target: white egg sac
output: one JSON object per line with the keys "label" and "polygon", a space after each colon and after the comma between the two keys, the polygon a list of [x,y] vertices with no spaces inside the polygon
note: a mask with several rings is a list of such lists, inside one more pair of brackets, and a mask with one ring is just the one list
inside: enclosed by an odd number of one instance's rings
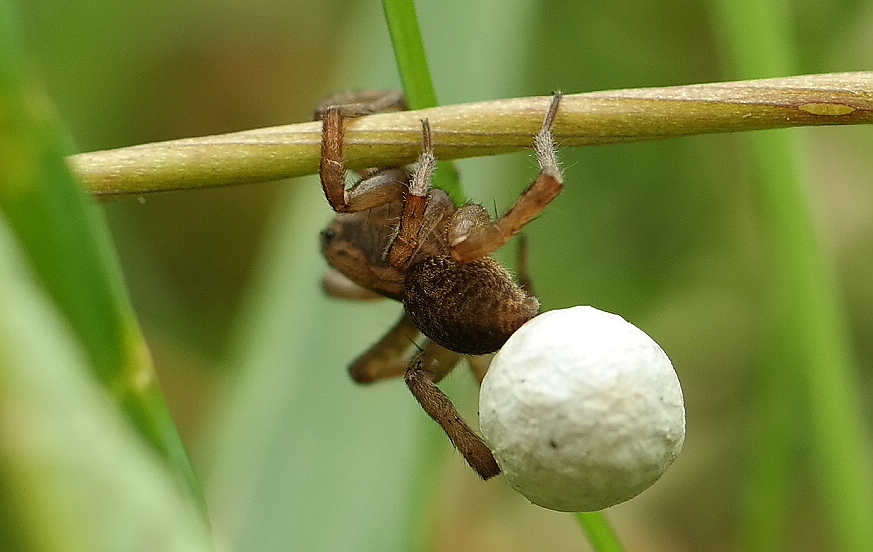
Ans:
{"label": "white egg sac", "polygon": [[683,445],[685,433],[685,414],[681,387],[670,360],[654,340],[621,317],[584,306],[541,313],[514,333],[494,359],[480,390],[480,429],[510,485],[536,505],[559,511],[594,511],[631,499],[654,483],[674,460]]}

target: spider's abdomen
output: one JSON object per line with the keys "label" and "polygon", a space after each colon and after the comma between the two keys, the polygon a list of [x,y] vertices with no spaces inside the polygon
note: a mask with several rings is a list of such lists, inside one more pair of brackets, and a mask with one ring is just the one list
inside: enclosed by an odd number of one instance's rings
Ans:
{"label": "spider's abdomen", "polygon": [[485,257],[466,263],[460,263],[448,256],[427,257],[408,267],[405,274],[403,302],[409,315],[423,334],[445,348],[464,354],[477,355],[493,352],[500,348],[512,333],[537,314],[539,307],[537,299],[524,292],[512,279],[508,271],[492,258]]}

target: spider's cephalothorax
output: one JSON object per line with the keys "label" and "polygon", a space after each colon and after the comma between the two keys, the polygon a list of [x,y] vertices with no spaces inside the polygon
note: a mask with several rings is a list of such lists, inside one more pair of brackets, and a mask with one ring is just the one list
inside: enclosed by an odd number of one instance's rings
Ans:
{"label": "spider's cephalothorax", "polygon": [[[429,186],[436,159],[428,120],[422,121],[423,150],[414,173],[402,167],[367,170],[358,184],[346,190],[343,155],[344,119],[402,104],[402,95],[373,94],[356,103],[327,100],[315,113],[323,122],[322,154],[320,174],[324,192],[333,209],[339,213],[321,235],[322,250],[333,270],[325,278],[324,287],[332,295],[357,298],[385,296],[404,302],[404,315],[390,332],[350,367],[353,378],[362,383],[402,375],[418,401],[443,428],[470,465],[486,480],[500,471],[489,449],[467,425],[435,384],[453,368],[463,355],[481,355],[497,351],[514,331],[537,314],[540,304],[489,254],[507,241],[561,191],[562,185],[551,130],[562,95],[553,95],[541,129],[534,141],[541,173],[504,215],[493,221],[481,205],[468,204],[458,207],[444,191]],[[420,331],[428,340],[413,361],[406,357]]]}

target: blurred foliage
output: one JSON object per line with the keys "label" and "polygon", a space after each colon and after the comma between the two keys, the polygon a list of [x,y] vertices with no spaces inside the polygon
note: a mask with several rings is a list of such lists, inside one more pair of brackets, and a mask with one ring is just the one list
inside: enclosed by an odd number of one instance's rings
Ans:
{"label": "blurred foliage", "polygon": [[[437,550],[578,550],[582,538],[572,518],[534,508],[499,483],[479,484],[419,412],[400,381],[359,388],[346,379],[344,364],[379,336],[400,309],[392,304],[349,305],[320,296],[316,233],[331,216],[312,177],[296,181],[127,199],[104,204],[126,280],[174,415],[210,489],[208,496],[216,530],[239,550],[409,549],[403,528],[423,519]],[[732,550],[736,547],[755,415],[750,398],[761,357],[769,263],[748,169],[734,136],[708,136],[561,151],[568,188],[529,229],[534,284],[546,309],[586,303],[623,315],[655,338],[672,357],[685,389],[689,426],[685,450],[663,480],[645,494],[608,512],[629,550]],[[28,45],[50,94],[81,152],[305,120],[318,100],[334,91],[399,86],[379,4],[375,2],[149,0],[144,2],[28,0],[24,5]],[[569,0],[451,1],[420,0],[418,10],[438,97],[444,103],[527,95],[703,82],[731,79],[706,3],[692,1],[579,3]],[[864,383],[861,392],[869,405],[873,360],[873,135],[867,127],[800,129],[818,227],[838,270]],[[799,73],[863,70],[873,66],[873,3],[861,0],[822,2],[792,0]],[[536,174],[531,153],[458,162],[466,194],[501,212]],[[830,549],[806,452],[800,447],[786,532],[793,550]],[[460,373],[448,382],[454,396],[474,412],[473,382]],[[411,491],[433,497],[436,507],[424,515]],[[788,417],[794,433],[804,434],[803,420]],[[512,265],[513,244],[498,255]],[[434,474],[426,472],[435,445]]]}
{"label": "blurred foliage", "polygon": [[0,297],[0,490],[0,549],[7,551],[62,550],[66,552],[131,551],[187,551],[210,550],[212,541],[196,503],[144,441],[118,409],[118,405],[93,377],[93,369],[71,330],[39,283],[4,217],[0,217],[0,279],[3,291]]}

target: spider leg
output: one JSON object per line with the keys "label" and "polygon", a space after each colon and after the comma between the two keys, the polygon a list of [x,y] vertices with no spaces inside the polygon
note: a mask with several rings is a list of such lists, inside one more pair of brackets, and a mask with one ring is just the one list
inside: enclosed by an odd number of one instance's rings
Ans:
{"label": "spider leg", "polygon": [[[359,383],[370,383],[377,380],[402,376],[410,366],[407,353],[420,333],[408,315],[405,312],[398,322],[373,346],[350,366],[349,370],[353,379]],[[417,357],[435,377],[435,382],[439,381],[453,369],[463,356],[447,349],[431,341],[427,341]]]}
{"label": "spider leg", "polygon": [[518,281],[521,288],[531,296],[535,295],[532,284],[530,275],[528,269],[528,240],[526,235],[522,234],[518,234],[517,268],[516,269]]}
{"label": "spider leg", "polygon": [[328,269],[322,277],[322,287],[327,295],[337,298],[355,300],[374,300],[382,298],[383,296],[354,282],[341,272],[334,269]]}
{"label": "spider leg", "polygon": [[404,108],[405,104],[402,94],[395,92],[381,92],[353,95],[340,95],[326,99],[315,111],[314,118],[322,120],[321,162],[319,170],[323,191],[334,212],[357,212],[401,198],[406,188],[408,173],[404,168],[391,168],[377,171],[350,189],[345,189],[344,136],[344,119],[360,116],[393,108]]}
{"label": "spider leg", "polygon": [[313,113],[313,120],[323,119],[325,113],[332,108],[339,108],[345,117],[356,117],[383,111],[398,111],[408,109],[403,91],[395,90],[370,90],[368,91],[344,92],[327,97],[318,104]]}
{"label": "spider leg", "polygon": [[455,231],[451,243],[452,255],[458,262],[466,262],[486,256],[501,246],[520,229],[529,222],[550,202],[557,196],[563,187],[561,172],[558,163],[553,135],[551,130],[562,96],[560,92],[555,92],[541,129],[535,137],[534,145],[541,172],[534,181],[520,196],[508,211],[491,224],[471,228],[469,232]]}
{"label": "spider leg", "polygon": [[[481,438],[466,424],[450,400],[435,383],[443,376],[432,371],[434,366],[433,359],[428,356],[429,352],[427,346],[424,352],[410,365],[405,374],[405,382],[416,399],[429,416],[441,425],[450,440],[471,467],[484,479],[488,479],[500,473],[500,469],[491,451]],[[442,351],[451,352],[439,347]],[[442,353],[435,350],[434,353]]]}
{"label": "spider leg", "polygon": [[488,353],[490,354],[478,355],[470,355],[466,357],[472,372],[476,379],[481,384],[485,376],[496,353]]}
{"label": "spider leg", "polygon": [[440,382],[462,359],[463,355],[445,348],[434,342],[429,340],[424,346],[419,354],[413,363],[419,362],[423,368],[432,374],[434,383]]}
{"label": "spider leg", "polygon": [[403,376],[409,365],[406,355],[420,333],[410,317],[404,312],[399,321],[374,345],[366,352],[352,363],[349,368],[350,375],[357,383],[370,383],[377,380]]}
{"label": "spider leg", "polygon": [[410,181],[397,233],[391,243],[387,258],[390,265],[402,270],[406,265],[418,248],[422,228],[425,224],[430,186],[430,179],[435,168],[436,162],[429,123],[427,120],[422,120],[422,130],[423,150],[418,160],[418,166]]}

